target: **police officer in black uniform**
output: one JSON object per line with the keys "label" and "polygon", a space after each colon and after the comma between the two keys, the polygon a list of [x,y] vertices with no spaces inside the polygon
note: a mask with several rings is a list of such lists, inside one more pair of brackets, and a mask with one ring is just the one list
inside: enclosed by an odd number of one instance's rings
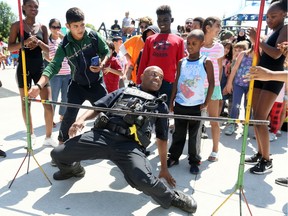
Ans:
{"label": "police officer in black uniform", "polygon": [[[54,180],[62,180],[74,177],[83,177],[85,174],[85,170],[80,164],[80,160],[99,159],[108,159],[118,166],[123,173],[126,180],[131,186],[151,197],[163,207],[168,209],[171,205],[192,213],[196,212],[197,205],[194,199],[180,191],[171,189],[164,184],[159,178],[164,177],[170,186],[175,187],[176,182],[169,172],[167,166],[168,119],[143,116],[129,114],[120,114],[116,112],[108,112],[104,113],[93,110],[88,110],[72,125],[69,131],[70,139],[65,142],[64,145],[60,145],[51,151],[51,156],[60,170],[53,174]],[[165,102],[165,96],[158,96],[158,91],[162,83],[163,77],[163,72],[158,66],[150,66],[143,72],[141,86],[132,88],[130,87],[120,89],[109,94],[96,102],[94,106],[116,109],[144,112],[151,112],[168,113],[168,108]],[[145,155],[145,149],[149,144],[153,125],[155,125],[155,129],[160,160],[161,162],[161,169],[158,177],[151,175],[152,171],[151,165]],[[85,120],[96,118],[93,129],[81,135],[75,136],[77,132],[83,129]]]}

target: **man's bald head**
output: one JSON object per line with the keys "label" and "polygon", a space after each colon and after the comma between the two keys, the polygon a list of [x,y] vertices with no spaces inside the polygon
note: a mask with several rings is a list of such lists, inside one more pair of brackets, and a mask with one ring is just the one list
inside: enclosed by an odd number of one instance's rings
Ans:
{"label": "man's bald head", "polygon": [[150,66],[146,68],[141,76],[141,81],[142,79],[141,88],[142,86],[143,90],[150,91],[158,91],[160,88],[162,84],[162,81],[164,76],[163,71],[160,67],[156,66]]}

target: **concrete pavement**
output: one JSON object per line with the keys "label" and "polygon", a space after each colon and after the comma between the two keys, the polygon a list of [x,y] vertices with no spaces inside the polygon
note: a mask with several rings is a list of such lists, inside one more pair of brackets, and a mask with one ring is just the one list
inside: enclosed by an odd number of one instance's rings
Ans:
{"label": "concrete pavement", "polygon": [[[0,103],[1,107],[0,118],[1,122],[0,131],[0,149],[5,150],[8,156],[4,159],[0,159],[0,216],[45,215],[69,215],[76,216],[80,215],[111,216],[146,215],[150,216],[169,215],[190,215],[173,207],[165,210],[144,194],[130,187],[124,179],[120,170],[111,162],[106,160],[86,161],[82,163],[86,170],[85,178],[79,179],[74,178],[63,181],[55,181],[52,177],[57,168],[50,166],[50,152],[52,148],[42,146],[45,134],[43,107],[40,103],[32,103],[32,114],[37,143],[31,156],[26,158],[11,188],[8,187],[24,159],[26,151],[23,147],[26,143],[26,130],[21,116],[20,99],[15,79],[15,69],[8,68],[0,71],[0,79],[4,85],[0,88]],[[205,216],[211,215],[232,192],[232,195],[215,214],[223,216],[240,215],[239,190],[234,191],[234,187],[238,177],[238,171],[242,141],[242,128],[240,125],[233,136],[225,136],[222,130],[221,135],[221,141],[218,162],[213,163],[206,161],[213,147],[209,128],[208,131],[209,139],[202,140],[201,154],[203,162],[200,168],[201,172],[196,176],[189,173],[186,147],[181,158],[179,165],[172,167],[170,171],[177,181],[177,189],[193,195],[198,204],[198,209],[194,215]],[[274,184],[275,178],[288,176],[287,133],[283,132],[281,137],[271,144],[271,150],[273,161],[273,172],[265,175],[253,175],[249,173],[250,165],[245,165],[244,180],[244,192],[253,215],[276,216],[288,215],[288,188]],[[153,153],[149,157],[156,175],[159,171],[159,160],[156,145],[150,145],[148,149]],[[247,156],[256,152],[256,140],[249,138],[247,142]],[[250,215],[246,203],[242,200],[242,215]],[[38,161],[47,176],[51,181],[51,185],[35,161]],[[56,139],[60,124],[58,122],[53,134]],[[250,137],[254,134],[251,126],[249,130]],[[88,122],[87,129],[92,126],[92,122]],[[58,119],[57,112],[55,118],[56,123]],[[28,164],[30,169],[27,175]]]}

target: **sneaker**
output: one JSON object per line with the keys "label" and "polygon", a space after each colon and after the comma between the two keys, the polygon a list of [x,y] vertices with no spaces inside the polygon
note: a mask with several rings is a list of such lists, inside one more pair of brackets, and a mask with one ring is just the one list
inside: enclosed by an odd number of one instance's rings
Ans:
{"label": "sneaker", "polygon": [[250,173],[262,175],[261,174],[269,173],[267,172],[272,172],[273,165],[272,164],[272,159],[268,160],[267,160],[263,158],[254,166],[255,167],[250,168]]}
{"label": "sneaker", "polygon": [[199,164],[193,163],[192,163],[190,167],[190,173],[196,175],[199,173]]}
{"label": "sneaker", "polygon": [[275,181],[275,183],[283,186],[288,187],[288,177],[284,178],[277,178]]}
{"label": "sneaker", "polygon": [[262,156],[259,152],[245,159],[245,163],[247,164],[251,164],[252,165],[257,164],[262,158]]}
{"label": "sneaker", "polygon": [[52,159],[50,163],[51,166],[53,167],[57,167],[57,165],[53,159]]}
{"label": "sneaker", "polygon": [[44,146],[48,146],[57,147],[58,145],[58,143],[54,141],[51,137],[48,138],[46,137],[43,144]]}
{"label": "sneaker", "polygon": [[3,158],[1,157],[5,158],[6,157],[6,153],[4,151],[0,150],[0,158]]}
{"label": "sneaker", "polygon": [[72,177],[77,177],[79,178],[84,177],[85,173],[85,169],[81,166],[79,162],[69,168],[67,172],[67,169],[65,172],[65,170],[61,172],[60,170],[54,173],[53,176],[54,180],[63,180],[68,179]]}
{"label": "sneaker", "polygon": [[235,124],[230,124],[226,127],[225,131],[225,135],[230,136],[235,132]]}
{"label": "sneaker", "polygon": [[172,200],[171,203],[171,205],[180,209],[187,212],[191,213],[195,213],[197,209],[197,205],[196,201],[192,198],[192,196],[187,195],[184,193],[178,190],[173,192],[175,192],[175,196]]}
{"label": "sneaker", "polygon": [[276,134],[269,132],[269,141],[272,142],[276,140],[277,140]]}
{"label": "sneaker", "polygon": [[170,158],[168,158],[167,163],[167,167],[170,168],[175,165],[178,165],[179,164],[179,160],[175,160]]}
{"label": "sneaker", "polygon": [[282,135],[282,134],[281,130],[278,130],[276,134],[277,137],[281,137]]}

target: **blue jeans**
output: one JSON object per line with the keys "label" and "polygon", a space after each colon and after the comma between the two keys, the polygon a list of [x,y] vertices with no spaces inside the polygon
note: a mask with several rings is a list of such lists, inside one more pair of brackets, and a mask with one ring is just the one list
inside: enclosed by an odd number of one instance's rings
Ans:
{"label": "blue jeans", "polygon": [[[67,102],[67,91],[71,76],[70,74],[67,75],[56,75],[50,80],[50,84],[52,92],[52,101],[58,101],[58,97],[61,89],[61,102]],[[60,106],[59,111],[59,115],[65,116],[64,115],[66,110],[66,107],[64,106]],[[57,105],[53,105],[54,111],[56,106]]]}
{"label": "blue jeans", "polygon": [[232,118],[238,118],[239,116],[241,100],[243,95],[244,95],[244,107],[248,106],[247,105],[247,96],[249,88],[249,86],[240,86],[236,84],[233,84],[233,93],[232,106],[230,116]]}

